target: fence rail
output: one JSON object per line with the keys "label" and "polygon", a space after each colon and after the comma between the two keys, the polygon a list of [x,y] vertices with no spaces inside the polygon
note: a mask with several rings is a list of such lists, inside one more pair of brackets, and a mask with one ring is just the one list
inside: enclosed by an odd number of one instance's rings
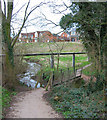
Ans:
{"label": "fence rail", "polygon": [[[30,54],[32,53],[24,54],[16,54],[13,56],[32,56],[45,55],[59,55],[57,54],[63,55],[67,55],[80,54],[88,54],[85,52],[74,52],[76,53],[72,52],[68,52],[70,53],[34,53]],[[0,54],[0,57],[5,56],[5,54]]]}

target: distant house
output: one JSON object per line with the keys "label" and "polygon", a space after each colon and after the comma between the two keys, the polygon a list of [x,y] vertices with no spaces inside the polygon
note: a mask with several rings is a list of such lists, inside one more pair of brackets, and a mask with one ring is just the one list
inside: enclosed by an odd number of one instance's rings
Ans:
{"label": "distant house", "polygon": [[71,42],[69,41],[75,42],[79,41],[79,37],[77,33],[74,31],[70,31],[72,32],[63,32],[60,37],[60,39],[66,41]]}
{"label": "distant house", "polygon": [[79,40],[79,33],[76,32],[76,28],[73,28],[71,32],[71,41],[74,42],[78,42]]}
{"label": "distant house", "polygon": [[70,31],[72,32],[63,32],[60,36],[57,34],[53,34],[49,31],[40,31],[28,33],[21,33],[21,42],[29,43],[30,42],[63,42],[67,41],[70,42],[70,41],[74,42],[79,41],[79,39],[78,35],[75,30]]}
{"label": "distant house", "polygon": [[35,32],[31,32],[33,33],[21,33],[21,41],[24,42],[28,43],[31,42],[35,42]]}
{"label": "distant house", "polygon": [[57,36],[53,35],[50,31],[37,31],[37,41],[40,42],[54,42],[55,41],[56,43],[57,39]]}
{"label": "distant house", "polygon": [[71,37],[70,33],[63,32],[60,37],[61,40],[66,41],[71,41]]}

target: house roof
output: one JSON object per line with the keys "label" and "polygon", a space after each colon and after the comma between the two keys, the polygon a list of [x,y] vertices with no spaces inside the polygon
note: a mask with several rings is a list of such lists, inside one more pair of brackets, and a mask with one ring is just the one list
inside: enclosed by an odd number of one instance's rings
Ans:
{"label": "house roof", "polygon": [[26,35],[35,34],[35,32],[32,32],[28,33],[21,33],[21,35]]}
{"label": "house roof", "polygon": [[49,31],[37,31],[37,33],[40,33],[49,32],[52,33]]}

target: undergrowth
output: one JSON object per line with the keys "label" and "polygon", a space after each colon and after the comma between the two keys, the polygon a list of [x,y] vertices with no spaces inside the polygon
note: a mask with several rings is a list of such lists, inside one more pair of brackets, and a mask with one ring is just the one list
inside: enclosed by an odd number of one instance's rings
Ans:
{"label": "undergrowth", "polygon": [[3,116],[2,116],[3,118],[7,108],[10,107],[10,103],[12,99],[12,95],[13,96],[17,94],[17,92],[7,90],[6,88],[2,88],[2,97],[0,98],[2,101],[2,108],[3,112],[2,110]]}
{"label": "undergrowth", "polygon": [[[77,88],[73,87],[72,84],[64,84],[57,86],[53,88],[52,89],[47,95],[48,96],[47,99],[51,104],[56,111],[60,113],[65,117],[63,118],[104,118],[105,116],[104,111],[105,113],[105,108],[104,93],[103,89],[100,87],[102,86],[101,82],[98,83],[98,81],[93,85],[92,81],[90,81],[90,82],[86,87],[84,83],[81,87]],[[99,83],[100,89],[94,87]],[[92,89],[93,87],[93,91]]]}

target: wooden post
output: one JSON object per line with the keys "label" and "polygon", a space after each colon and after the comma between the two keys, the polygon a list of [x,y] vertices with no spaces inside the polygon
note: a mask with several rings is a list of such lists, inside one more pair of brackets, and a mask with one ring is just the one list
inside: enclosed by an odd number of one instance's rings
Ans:
{"label": "wooden post", "polygon": [[45,77],[44,72],[42,75],[42,78],[44,81]]}
{"label": "wooden post", "polygon": [[68,80],[70,77],[70,71],[68,67],[67,71],[68,75]]}
{"label": "wooden post", "polygon": [[50,61],[51,67],[52,68],[54,68],[54,55],[51,55]]}
{"label": "wooden post", "polygon": [[72,64],[74,72],[75,75],[75,54],[73,54]]}
{"label": "wooden post", "polygon": [[53,70],[52,77],[52,87],[54,83],[54,72]]}
{"label": "wooden post", "polygon": [[61,71],[61,82],[62,84],[63,75],[62,68]]}

